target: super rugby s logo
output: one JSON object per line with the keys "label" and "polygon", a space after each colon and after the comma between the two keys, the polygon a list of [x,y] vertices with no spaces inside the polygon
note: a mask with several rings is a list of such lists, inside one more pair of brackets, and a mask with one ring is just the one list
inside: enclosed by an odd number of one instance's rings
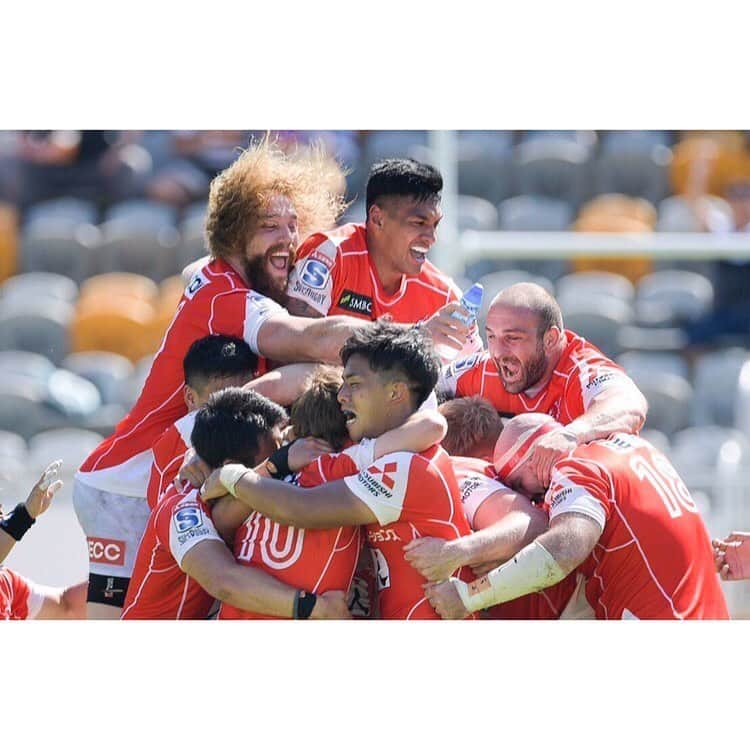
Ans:
{"label": "super rugby s logo", "polygon": [[255,551],[259,552],[262,562],[270,568],[279,570],[291,567],[299,558],[302,552],[304,541],[304,529],[281,525],[263,516],[257,512],[253,512],[245,524],[245,533],[237,557],[241,560],[250,561],[254,559]]}

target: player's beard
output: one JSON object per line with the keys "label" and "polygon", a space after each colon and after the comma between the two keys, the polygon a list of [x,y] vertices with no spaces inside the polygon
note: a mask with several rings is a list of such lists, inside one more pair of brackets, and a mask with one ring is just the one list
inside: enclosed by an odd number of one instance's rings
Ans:
{"label": "player's beard", "polygon": [[286,301],[286,292],[289,272],[293,266],[295,255],[293,249],[290,253],[287,265],[287,272],[283,281],[279,278],[270,274],[266,268],[270,263],[270,255],[279,250],[279,246],[273,246],[262,256],[243,259],[243,267],[251,288],[255,291],[283,305]]}
{"label": "player's beard", "polygon": [[[524,377],[520,380],[509,387],[502,378],[504,386],[509,393],[515,394],[526,391],[533,388],[541,379],[544,375],[547,368],[547,360],[544,352],[543,343],[540,338],[535,354],[525,363],[520,363]],[[499,373],[502,372],[501,360],[496,360],[496,365]]]}

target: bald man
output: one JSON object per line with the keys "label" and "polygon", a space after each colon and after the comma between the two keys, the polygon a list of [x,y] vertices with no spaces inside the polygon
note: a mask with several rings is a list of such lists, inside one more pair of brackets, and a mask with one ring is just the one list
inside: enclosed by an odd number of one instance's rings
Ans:
{"label": "bald man", "polygon": [[455,579],[427,586],[426,592],[431,604],[443,618],[455,618],[550,587],[578,568],[586,580],[585,596],[597,619],[728,619],[727,607],[715,571],[708,532],[686,487],[665,456],[640,437],[622,433],[575,448],[571,455],[555,463],[549,488],[540,483],[530,460],[536,441],[560,428],[547,414],[526,414],[513,418],[505,427],[495,448],[494,463],[499,479],[513,489],[530,497],[543,496],[550,527],[509,561],[469,584]]}
{"label": "bald man", "polygon": [[564,329],[562,313],[556,299],[537,284],[521,283],[506,288],[493,299],[486,320],[487,351],[449,365],[442,374],[440,389],[450,397],[483,396],[503,415],[510,416],[530,412],[550,414],[560,425],[536,444],[531,464],[541,484],[549,484],[552,463],[586,442],[607,437],[615,432],[638,433],[645,420],[648,406],[645,398],[623,370],[582,337]]}

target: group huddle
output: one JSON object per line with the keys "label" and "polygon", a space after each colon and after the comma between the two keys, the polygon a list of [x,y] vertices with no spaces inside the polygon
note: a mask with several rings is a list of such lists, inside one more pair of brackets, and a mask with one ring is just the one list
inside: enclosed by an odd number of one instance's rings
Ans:
{"label": "group huddle", "polygon": [[[81,465],[74,481],[74,507],[89,544],[89,580],[56,597],[57,604],[79,596],[89,618],[160,619],[372,618],[381,619],[495,618],[500,619],[728,619],[709,536],[689,491],[664,455],[637,434],[646,419],[647,403],[627,374],[584,339],[566,329],[555,298],[535,284],[518,284],[502,290],[488,305],[485,348],[461,309],[461,291],[425,258],[437,235],[442,179],[436,169],[412,160],[390,159],[374,165],[366,187],[367,222],[333,227],[343,207],[339,166],[316,149],[286,154],[267,141],[253,145],[212,182],[205,227],[210,257],[192,266],[186,288],[134,409]],[[21,618],[51,610],[43,589],[3,569],[11,600],[4,615]],[[57,486],[54,465],[31,493],[49,500]],[[9,518],[13,541],[29,527],[20,505]]]}

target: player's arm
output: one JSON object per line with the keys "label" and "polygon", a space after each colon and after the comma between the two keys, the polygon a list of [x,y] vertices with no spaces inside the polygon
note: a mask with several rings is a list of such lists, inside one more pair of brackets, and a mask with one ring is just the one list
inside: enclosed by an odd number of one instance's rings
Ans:
{"label": "player's arm", "polygon": [[413,540],[405,546],[405,557],[428,581],[444,581],[460,567],[467,566],[475,567],[494,563],[493,568],[511,558],[548,528],[547,514],[539,507],[532,504],[528,498],[507,488],[503,488],[491,493],[481,504],[473,515],[473,527],[478,530],[469,535],[451,540],[447,540],[425,537]]}
{"label": "player's arm", "polygon": [[[611,385],[606,383],[589,401],[585,394],[580,396],[586,411],[579,417],[560,429],[542,436],[536,444],[531,460],[539,479],[545,486],[549,483],[552,467],[557,460],[567,455],[579,445],[598,439],[606,438],[617,431],[635,435],[644,424],[648,408],[646,399],[634,383],[623,373],[607,373],[604,377],[612,377]],[[580,388],[580,383],[576,383],[576,388]]]}
{"label": "player's arm", "polygon": [[437,612],[445,619],[460,619],[473,612],[541,590],[557,583],[582,563],[590,554],[601,535],[603,527],[590,516],[575,512],[561,513],[551,520],[549,530],[540,535],[535,541],[525,547],[509,561],[469,584],[453,579],[437,584],[430,584],[426,590],[426,595]]}
{"label": "player's arm", "polygon": [[[206,540],[194,546],[182,558],[180,568],[214,598],[240,609],[274,617],[293,618],[295,599],[299,590],[280,581],[264,571],[251,567],[238,564],[226,546],[217,540]],[[326,593],[317,597],[310,618],[315,619],[349,619],[344,591]]]}
{"label": "player's arm", "polygon": [[43,598],[41,608],[35,618],[44,620],[51,619],[86,619],[86,601],[88,589],[88,579],[67,588],[54,589],[47,587],[41,587]]}
{"label": "player's arm", "polygon": [[291,315],[296,316],[310,318],[319,318],[324,317],[322,313],[303,300],[293,297],[287,295],[285,306]]}
{"label": "player's arm", "polygon": [[287,406],[293,403],[307,388],[317,366],[317,363],[297,363],[283,366],[257,377],[245,384],[244,388],[253,390],[281,405]]}
{"label": "player's arm", "polygon": [[346,316],[335,316],[313,320],[308,318],[277,315],[266,320],[258,332],[257,341],[257,348],[262,355],[279,362],[325,362],[340,364],[339,353],[345,342],[356,329],[370,324],[370,322]]}
{"label": "player's arm", "polygon": [[55,494],[63,485],[62,481],[58,479],[60,468],[63,462],[58,460],[47,466],[38,481],[32,488],[25,502],[19,504],[7,515],[0,517],[0,563],[2,563],[15,545],[35,522],[37,517],[48,509]]}
{"label": "player's arm", "polygon": [[212,473],[201,490],[201,496],[207,500],[229,493],[250,508],[281,524],[304,528],[335,528],[340,526],[361,525],[378,522],[375,513],[349,489],[344,479],[309,488],[303,488],[284,482],[261,477],[258,473],[239,464],[229,464]]}

